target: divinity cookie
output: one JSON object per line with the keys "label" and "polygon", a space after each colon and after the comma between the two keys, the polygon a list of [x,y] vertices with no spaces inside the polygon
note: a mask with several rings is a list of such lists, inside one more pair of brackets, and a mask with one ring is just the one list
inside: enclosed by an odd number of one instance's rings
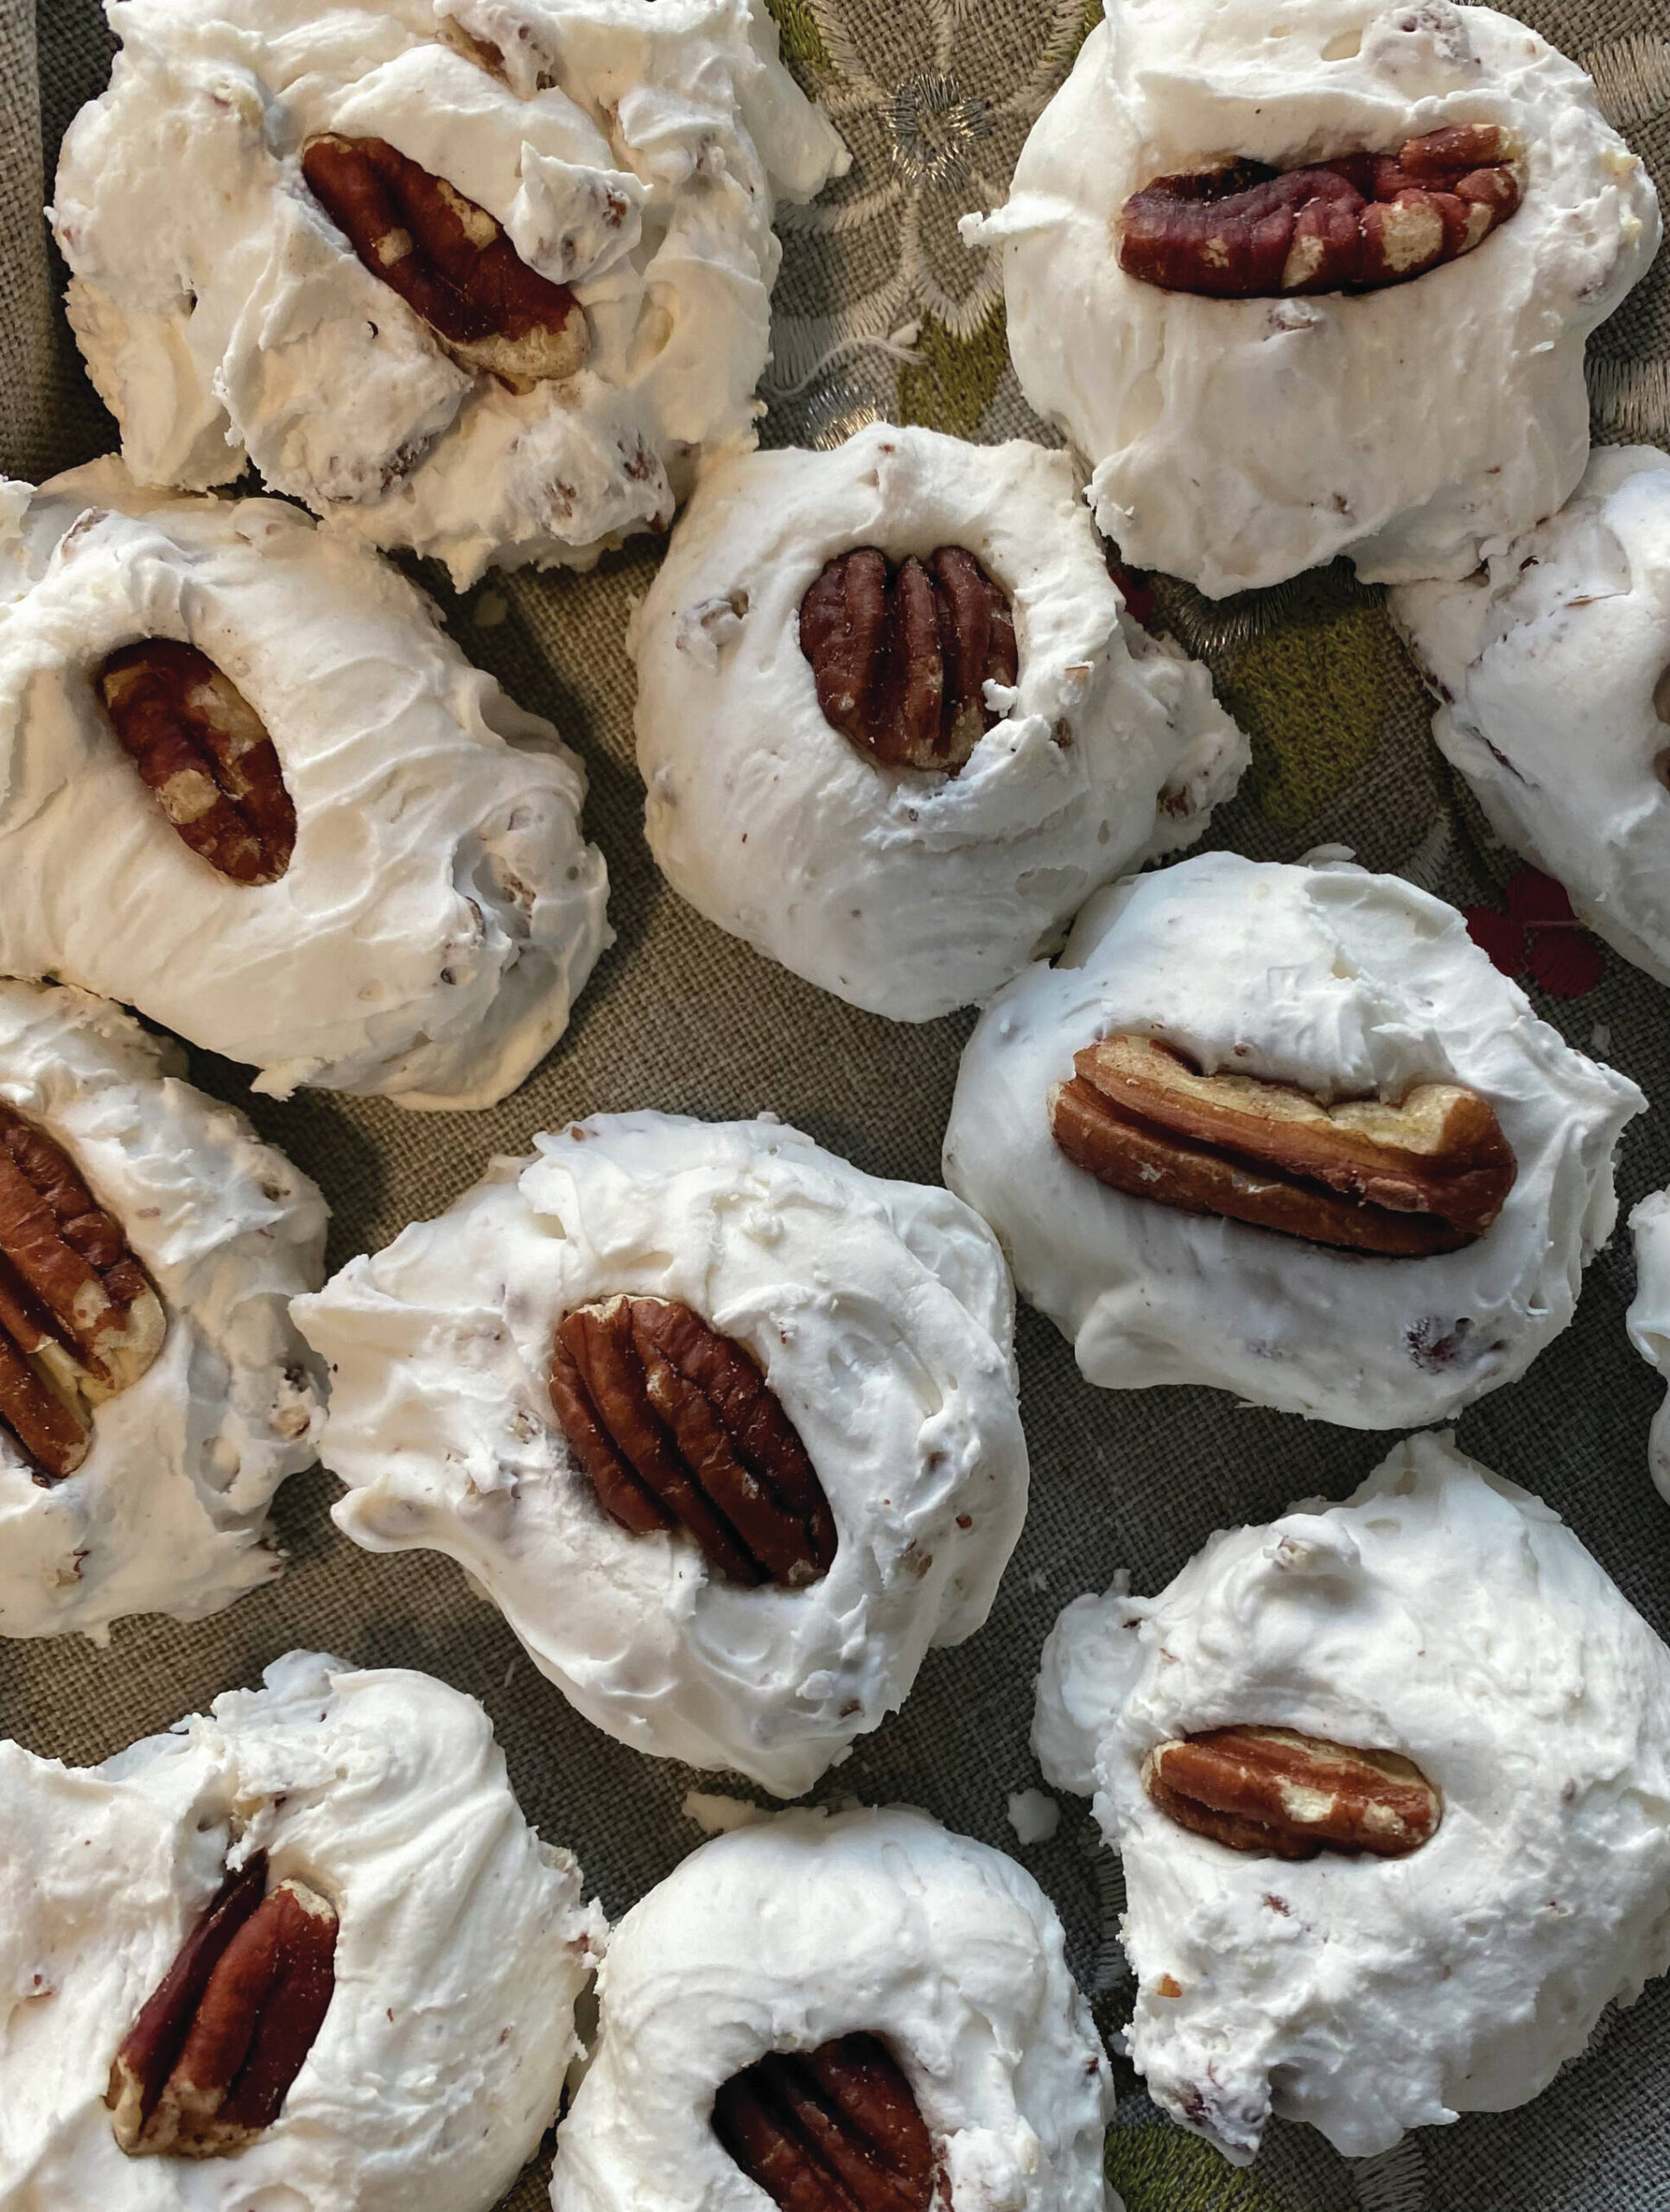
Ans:
{"label": "divinity cookie", "polygon": [[1010,346],[1023,391],[1089,458],[1097,523],[1131,561],[1185,576],[1214,598],[1276,582],[1345,554],[1371,582],[1465,576],[1489,547],[1552,514],[1577,485],[1589,454],[1584,343],[1649,267],[1661,237],[1656,197],[1644,166],[1604,120],[1589,77],[1511,16],[1445,0],[1286,0],[1278,10],[1206,0],[1123,0],[1089,35],[1069,80],[1040,117],[1019,158],[1007,207],[963,231],[1002,251]]}
{"label": "divinity cookie", "polygon": [[185,1056],[114,1008],[74,990],[0,980],[0,1636],[34,1637],[78,1630],[102,1638],[116,1618],[149,1611],[197,1621],[280,1573],[265,1516],[279,1484],[314,1463],[323,1417],[314,1360],[289,1320],[289,1300],[321,1282],[327,1211],[320,1192],[237,1113],[180,1081]]}
{"label": "divinity cookie", "polygon": [[1124,1859],[1128,1903],[1121,1933],[1139,1981],[1129,2052],[1155,2101],[1239,2164],[1252,2159],[1271,2114],[1312,2123],[1348,2158],[1386,2152],[1406,2130],[1523,2104],[1582,2051],[1607,2005],[1631,2002],[1670,1959],[1670,1653],[1555,1513],[1429,1435],[1404,1441],[1344,1505],[1299,1504],[1269,1527],[1219,1533],[1157,1599],[1081,1597],[1065,1610],[1044,1649],[1033,1744],[1053,1786],[1095,1796],[1097,1821]]}
{"label": "divinity cookie", "polygon": [[229,1691],[201,1714],[92,1769],[74,1770],[0,1743],[0,2202],[114,2212],[253,2212],[304,2206],[351,2212],[488,2212],[539,2145],[578,2047],[573,2009],[600,1955],[607,1929],[571,1854],[543,1844],[523,1819],[481,1706],[426,1675],[396,1669],[354,1671],[327,1657],[295,1651],[268,1669],[261,1691]]}
{"label": "divinity cookie", "polygon": [[137,491],[113,459],[0,499],[0,974],[55,976],[124,1001],[198,1045],[258,1069],[252,1088],[283,1097],[300,1084],[393,1097],[407,1107],[489,1107],[514,1090],[565,1030],[574,998],[607,944],[606,865],[580,830],[584,771],[547,721],[518,708],[445,638],[428,599],[378,557],[332,539],[292,506],[270,500],[173,499]]}
{"label": "divinity cookie", "polygon": [[838,137],[778,61],[776,26],[757,0],[127,0],[111,88],[76,118],[64,141],[52,221],[73,274],[68,311],[95,385],[122,426],[124,457],[139,482],[201,489],[237,479],[249,459],[269,483],[367,543],[436,555],[461,588],[491,563],[587,565],[632,531],[665,527],[702,456],[752,442],[780,249],[771,228],[775,196],[806,200],[848,162]]}
{"label": "divinity cookie", "polygon": [[[1635,1349],[1659,1370],[1670,1377],[1670,1192],[1660,1192],[1641,1201],[1629,1217],[1637,1273],[1637,1288],[1626,1318],[1629,1338]],[[1670,1500],[1670,1397],[1653,1421],[1648,1449],[1649,1465],[1654,1484],[1667,1500]]]}
{"label": "divinity cookie", "polygon": [[357,1258],[293,1313],[333,1372],[323,1459],[350,1490],[333,1510],[343,1531],[369,1549],[438,1548],[460,1562],[498,1605],[539,1669],[600,1729],[645,1752],[740,1772],[778,1796],[798,1796],[905,1700],[928,1647],[961,1643],[982,1624],[1025,1516],[1028,1460],[1015,1397],[1012,1293],[1001,1255],[981,1222],[943,1190],[872,1179],[772,1119],[712,1125],[651,1113],[596,1117],[537,1140],[532,1159],[502,1160],[442,1217],[409,1227],[379,1255]]}
{"label": "divinity cookie", "polygon": [[1578,914],[1621,953],[1660,982],[1670,982],[1670,455],[1652,448],[1597,449],[1572,501],[1553,518],[1492,556],[1484,569],[1460,582],[1412,585],[1391,595],[1391,611],[1440,702],[1432,732],[1444,755],[1464,774],[1502,840],[1564,884]]}
{"label": "divinity cookie", "polygon": [[650,845],[672,886],[714,923],[842,999],[897,1020],[925,1020],[988,996],[1054,938],[1093,889],[1127,868],[1194,841],[1247,766],[1248,741],[1215,702],[1207,671],[1127,618],[1067,457],[1022,442],[981,448],[927,429],[879,424],[830,452],[777,451],[737,458],[705,480],[633,624],[639,683],[636,722]]}
{"label": "divinity cookie", "polygon": [[1109,1388],[1210,1383],[1264,1405],[1365,1429],[1432,1423],[1519,1375],[1572,1318],[1584,1268],[1615,1224],[1614,1157],[1621,1129],[1647,1103],[1633,1083],[1570,1049],[1470,939],[1460,914],[1407,883],[1347,865],[1276,866],[1215,853],[1109,888],[1089,902],[1057,964],[1035,966],[992,1002],[966,1047],[944,1143],[944,1177],[997,1230],[1022,1293],[1069,1337],[1086,1380]]}
{"label": "divinity cookie", "polygon": [[556,2212],[750,2212],[768,2203],[796,2212],[853,2205],[904,2212],[1003,2206],[1010,2212],[1118,2212],[1102,2171],[1103,2133],[1114,2101],[1106,2054],[1066,1965],[1062,1928],[1032,1877],[999,1851],[945,1830],[922,1812],[894,1809],[794,1813],[714,1839],[688,1858],[619,1923],[600,1976],[600,2024],[593,2061],[559,2134],[550,2199]]}

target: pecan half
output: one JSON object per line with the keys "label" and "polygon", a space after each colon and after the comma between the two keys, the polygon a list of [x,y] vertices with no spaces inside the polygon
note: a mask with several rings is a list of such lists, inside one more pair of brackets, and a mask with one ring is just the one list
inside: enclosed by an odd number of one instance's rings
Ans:
{"label": "pecan half", "polygon": [[585,313],[571,290],[546,278],[523,261],[492,214],[382,140],[322,134],[307,142],[301,163],[307,182],[370,271],[399,294],[465,366],[491,373],[514,391],[529,391],[539,382],[568,378],[583,365],[591,346]]}
{"label": "pecan half", "polygon": [[202,652],[175,641],[151,639],[114,652],[95,671],[95,685],[117,738],[184,843],[233,882],[251,887],[276,882],[289,868],[295,837],[295,816],[277,753],[265,727],[234,683]]}
{"label": "pecan half", "polygon": [[1405,282],[1471,251],[1518,210],[1521,192],[1505,134],[1493,125],[1453,125],[1407,142],[1394,157],[1361,154],[1283,173],[1254,162],[1240,161],[1210,173],[1161,177],[1127,200],[1119,221],[1118,258],[1127,274],[1165,289],[1224,298],[1256,298],[1381,288]]}
{"label": "pecan half", "polygon": [[737,1582],[801,1587],[827,1573],[837,1547],[834,1520],[816,1471],[795,1428],[749,1351],[712,1329],[683,1301],[619,1297],[570,1312],[556,1332],[549,1380],[552,1405],[571,1448],[611,1517],[636,1535],[683,1526],[719,1573]]}
{"label": "pecan half", "polygon": [[986,702],[982,686],[987,680],[1011,688],[1018,677],[1018,649],[1009,601],[973,555],[959,546],[941,546],[926,561],[909,557],[897,568],[873,545],[830,560],[803,598],[799,618],[800,647],[813,670],[820,706],[828,721],[878,764],[957,772],[1000,717]]}
{"label": "pecan half", "polygon": [[1235,1726],[1164,1743],[1149,1754],[1141,1770],[1144,1786],[1153,1802],[1178,1825],[1241,1851],[1302,1861],[1325,1850],[1387,1857],[1408,1855],[1430,1840],[1442,1819],[1440,1795],[1410,1760],[1395,1753],[1351,1749],[1285,1729]]}
{"label": "pecan half", "polygon": [[42,1484],[63,1479],[82,1465],[91,1446],[92,1408],[130,1387],[150,1365],[162,1348],[167,1321],[156,1294],[115,1218],[98,1206],[70,1158],[58,1144],[9,1107],[0,1103],[0,1422],[14,1434]]}
{"label": "pecan half", "polygon": [[1482,1236],[1496,1218],[1515,1179],[1516,1165],[1491,1104],[1476,1092],[1449,1084],[1419,1084],[1398,1104],[1372,1099],[1327,1106],[1292,1086],[1234,1074],[1202,1075],[1177,1051],[1144,1035],[1114,1034],[1075,1055],[1076,1079],[1057,1087],[1050,1102],[1054,1137],[1070,1158],[1110,1187],[1181,1210],[1253,1224],[1325,1245],[1398,1257],[1456,1250]]}
{"label": "pecan half", "polygon": [[875,2036],[858,2032],[824,2044],[810,2053],[773,2053],[726,2082],[716,2094],[713,2118],[714,2129],[733,2161],[783,2212],[930,2212],[937,2177],[931,2142],[908,2082],[883,2044]]}
{"label": "pecan half", "polygon": [[332,1906],[298,1880],[285,1880],[268,1893],[265,1856],[257,1854],[222,1885],[117,2050],[106,2094],[117,2142],[127,2154],[203,2158],[236,2154],[271,2126],[319,2032],[333,1993],[337,1916]]}

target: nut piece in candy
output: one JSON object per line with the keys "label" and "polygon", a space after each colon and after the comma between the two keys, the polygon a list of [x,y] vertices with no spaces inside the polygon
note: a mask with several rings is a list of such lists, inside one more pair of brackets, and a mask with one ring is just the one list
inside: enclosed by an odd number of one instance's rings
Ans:
{"label": "nut piece in candy", "polygon": [[1456,1250],[1483,1236],[1496,1218],[1516,1177],[1515,1161],[1491,1105],[1476,1092],[1448,1084],[1419,1084],[1398,1104],[1373,1099],[1327,1106],[1295,1087],[1234,1074],[1201,1075],[1180,1053],[1147,1036],[1123,1033],[1105,1039],[1075,1055],[1076,1079],[1057,1087],[1051,1102],[1052,1132],[1066,1155],[1111,1188],[1184,1211],[1248,1223],[1334,1247],[1396,1257]]}
{"label": "nut piece in candy", "polygon": [[1408,1855],[1430,1840],[1443,1816],[1439,1794],[1410,1760],[1398,1754],[1352,1749],[1283,1729],[1235,1726],[1163,1743],[1148,1755],[1142,1770],[1143,1784],[1152,1802],[1177,1824],[1242,1852],[1267,1853],[1294,1861],[1315,1858],[1324,1850],[1388,1857]]}
{"label": "nut piece in candy", "polygon": [[1118,261],[1126,273],[1165,289],[1222,298],[1260,298],[1376,289],[1403,283],[1471,251],[1519,209],[1521,191],[1506,136],[1494,125],[1450,126],[1407,142],[1395,157],[1361,154],[1284,173],[1245,160],[1205,174],[1160,177],[1127,200],[1119,220]]}
{"label": "nut piece in candy", "polygon": [[174,641],[152,639],[122,649],[107,658],[95,673],[95,685],[119,741],[184,843],[233,882],[253,887],[275,882],[288,870],[295,839],[295,815],[276,749],[264,724],[232,681],[196,648]]}
{"label": "nut piece in candy", "polygon": [[286,1880],[267,1893],[265,1857],[257,1853],[223,1884],[117,2050],[105,2096],[117,2145],[127,2154],[202,2158],[235,2155],[271,2126],[319,2032],[333,1993],[337,1916],[333,1907],[300,1881]]}
{"label": "nut piece in candy", "polygon": [[382,140],[323,134],[307,142],[301,163],[306,181],[368,270],[401,296],[465,366],[491,373],[513,391],[528,391],[539,382],[565,378],[582,366],[591,346],[584,310],[568,288],[551,283],[522,260],[492,215]]}
{"label": "nut piece in candy", "polygon": [[1008,599],[971,553],[958,546],[941,546],[924,562],[911,556],[896,569],[877,547],[860,548],[829,562],[803,596],[799,620],[801,647],[813,671],[821,709],[827,721],[879,765],[958,772],[999,717],[986,702],[982,686],[988,681],[1010,688],[1018,681],[1018,647]]}
{"label": "nut piece in candy", "polygon": [[682,1526],[695,1538],[712,1567],[734,1582],[802,1587],[826,1573],[835,1554],[836,1531],[827,1498],[799,1436],[748,1351],[711,1329],[687,1304],[651,1298],[620,1297],[574,1310],[556,1332],[549,1381],[552,1405],[571,1448],[611,1517],[637,1535]]}
{"label": "nut piece in candy", "polygon": [[783,2212],[929,2212],[935,2202],[937,2171],[931,2142],[908,2082],[883,2044],[875,2036],[858,2032],[828,2042],[809,2053],[772,2053],[722,2085],[715,2099],[712,2125],[731,2158]]}
{"label": "nut piece in candy", "polygon": [[501,81],[508,82],[504,50],[492,41],[473,34],[454,16],[442,16],[436,28],[436,35],[440,42]]}
{"label": "nut piece in candy", "polygon": [[91,1446],[92,1408],[137,1382],[160,1351],[167,1327],[162,1304],[116,1220],[98,1206],[69,1157],[59,1145],[6,1105],[0,1104],[0,1422],[17,1439],[42,1484],[65,1478],[83,1463]]}

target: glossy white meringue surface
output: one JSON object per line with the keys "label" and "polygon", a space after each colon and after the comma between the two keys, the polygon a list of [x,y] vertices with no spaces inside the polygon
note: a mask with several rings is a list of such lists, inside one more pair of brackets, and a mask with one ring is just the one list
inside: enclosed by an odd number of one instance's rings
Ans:
{"label": "glossy white meringue surface", "polygon": [[714,2095],[726,2081],[772,2051],[807,2051],[850,2032],[879,2035],[906,2075],[958,2212],[1120,2212],[1102,2175],[1102,2134],[1114,2107],[1110,2070],[1087,2006],[1066,1967],[1061,1924],[1043,1891],[1015,1861],[909,1808],[794,1813],[717,1838],[697,1849],[618,1923],[600,1980],[601,2024],[593,2061],[560,2133],[550,2197],[556,2212],[755,2212],[767,2199],[732,2160],[710,2125]]}
{"label": "glossy white meringue surface", "polygon": [[[807,200],[848,162],[838,136],[778,61],[776,27],[760,0],[129,0],[111,15],[122,41],[109,90],[79,115],[64,140],[52,213],[55,236],[73,274],[68,310],[94,382],[122,426],[124,454],[139,481],[201,489],[235,480],[250,459],[271,488],[303,500],[346,535],[444,559],[460,588],[492,564],[585,565],[634,531],[665,527],[702,459],[751,442],[780,249],[771,228],[776,196]],[[586,314],[590,352],[577,374],[519,393],[460,364],[406,302],[364,265],[302,175],[302,146],[325,132],[384,141],[488,212],[530,268],[572,290]],[[475,43],[498,50],[501,67],[485,67]]]}
{"label": "glossy white meringue surface", "polygon": [[1597,448],[1571,502],[1551,519],[1494,554],[1484,569],[1460,582],[1413,584],[1389,595],[1389,609],[1441,702],[1432,727],[1440,751],[1463,773],[1502,840],[1564,885],[1578,915],[1623,956],[1661,982],[1670,982],[1670,454],[1651,447]]}
{"label": "glossy white meringue surface", "polygon": [[[1616,1224],[1615,1156],[1621,1129],[1648,1103],[1629,1079],[1572,1050],[1470,939],[1460,913],[1403,880],[1343,864],[1283,866],[1216,852],[1108,888],[1088,905],[1059,963],[1034,967],[992,1002],[966,1047],[944,1143],[945,1179],[992,1224],[1011,1260],[1019,1289],[1068,1336],[1086,1379],[1110,1389],[1206,1382],[1264,1405],[1363,1429],[1432,1423],[1520,1375],[1572,1318],[1584,1266]],[[1460,1251],[1394,1259],[1334,1249],[1292,1236],[1135,1198],[1102,1185],[1057,1147],[1050,1124],[1051,1091],[1073,1077],[1075,1052],[1107,1035],[1131,1032],[1163,1038],[1202,1067],[1292,1084],[1321,1098],[1402,1096],[1426,1081],[1470,1085],[1492,1104],[1517,1164],[1515,1183],[1491,1229]]]}
{"label": "glossy white meringue surface", "polygon": [[[1636,1292],[1625,1318],[1630,1340],[1641,1355],[1670,1379],[1670,1190],[1650,1195],[1637,1205],[1630,1215],[1637,1278]],[[1670,1398],[1668,1395],[1654,1418],[1649,1435],[1648,1462],[1654,1483],[1666,1500],[1670,1503]]]}
{"label": "glossy white meringue surface", "polygon": [[314,1463],[324,1417],[319,1366],[289,1321],[289,1300],[322,1281],[327,1207],[315,1185],[257,1135],[244,1116],[181,1081],[185,1055],[115,1007],[72,989],[0,980],[0,1100],[63,1148],[143,1266],[164,1307],[168,1330],[158,1357],[130,1387],[95,1410],[89,1456],[71,1477],[44,1485],[0,1423],[0,1636],[35,1637],[79,1630],[103,1640],[116,1619],[145,1611],[197,1621],[280,1573],[281,1560],[269,1544],[268,1507],[281,1482]]}
{"label": "glossy white meringue surface", "polygon": [[[1021,441],[981,448],[931,429],[867,427],[832,452],[777,450],[733,460],[703,480],[632,628],[639,677],[636,725],[649,842],[668,880],[707,918],[840,998],[898,1020],[924,1020],[987,997],[1054,939],[1093,889],[1144,860],[1195,841],[1248,764],[1248,741],[1214,698],[1209,672],[1127,617],[1068,456]],[[957,774],[877,765],[824,718],[798,629],[801,602],[829,559],[873,544],[897,563],[951,544],[972,553],[1010,600],[1020,657],[1015,690],[987,687],[998,720]]]}
{"label": "glossy white meringue surface", "polygon": [[[1447,0],[1119,0],[1084,43],[1070,79],[1038,118],[1019,161],[1006,207],[962,226],[968,241],[1002,251],[1011,351],[1025,397],[1087,456],[1097,522],[1130,561],[1186,577],[1214,598],[1276,582],[1346,554],[1368,582],[1464,576],[1483,555],[1558,509],[1578,481],[1589,454],[1584,343],[1652,264],[1662,233],[1648,169],[1606,121],[1585,73],[1510,16]],[[1457,124],[1495,124],[1510,134],[1523,184],[1521,209],[1469,256],[1381,291],[1237,301],[1172,293],[1125,274],[1116,260],[1114,227],[1127,198],[1163,175],[1200,173],[1246,156],[1284,170],[1359,151],[1394,154],[1408,139]]]}
{"label": "glossy white meringue surface", "polygon": [[[380,557],[333,539],[289,504],[144,493],[113,458],[0,500],[0,973],[59,978],[129,1004],[196,1044],[257,1068],[253,1088],[282,1097],[301,1084],[394,1097],[407,1107],[486,1107],[514,1090],[566,1029],[573,1001],[608,943],[606,865],[580,828],[585,772],[548,721],[519,708],[446,638],[429,601]],[[153,637],[194,645],[238,685],[273,738],[298,823],[289,871],[261,887],[233,883],[183,842],[119,744],[94,690],[92,674],[111,652]]]}
{"label": "glossy white meringue surface", "polygon": [[[331,1406],[321,1456],[349,1490],[333,1511],[344,1532],[371,1550],[435,1548],[459,1560],[498,1605],[537,1665],[589,1720],[639,1751],[743,1774],[778,1796],[798,1796],[905,1700],[928,1648],[962,1642],[984,1623],[1025,1515],[1028,1468],[1012,1358],[1013,1301],[1006,1268],[984,1224],[945,1191],[871,1178],[773,1119],[714,1125],[647,1112],[594,1118],[537,1139],[532,1159],[501,1160],[440,1219],[411,1225],[379,1255],[355,1259],[294,1315],[331,1368]],[[633,1535],[607,1516],[553,1415],[548,1381],[556,1326],[572,1308],[621,1294],[681,1300],[752,1355],[803,1440],[831,1506],[839,1540],[834,1567],[809,1586],[747,1588],[718,1577],[685,1532]]]}
{"label": "glossy white meringue surface", "polygon": [[[0,2201],[12,2212],[491,2212],[554,2119],[568,2067],[579,2050],[573,2012],[607,1938],[572,1854],[541,1842],[520,1814],[485,1712],[476,1700],[420,1672],[351,1669],[328,1656],[295,1651],[267,1669],[262,1689],[227,1691],[211,1708],[92,1769],[71,1769],[4,1742],[0,1749]],[[237,2156],[199,2160],[124,2155],[104,2099],[116,2050],[232,1864],[267,1853],[270,1885],[295,1877],[338,1912],[334,1990],[321,2030],[270,2130]]]}
{"label": "glossy white meringue surface", "polygon": [[[1462,1457],[1442,1435],[1406,1440],[1344,1505],[1302,1503],[1269,1526],[1219,1533],[1158,1598],[1081,1597],[1064,1611],[1044,1650],[1033,1740],[1048,1780],[1094,1800],[1097,1821],[1124,1859],[1128,1904],[1121,1932],[1140,1984],[1129,2050],[1157,2102],[1239,2164],[1252,2159],[1271,2114],[1311,2122],[1348,2158],[1384,2152],[1407,2130],[1526,2102],[1583,2050],[1607,2005],[1631,2002],[1670,1961],[1670,1654],[1559,1516],[1526,1491]],[[1146,1795],[1140,1770],[1152,1748],[1178,1736],[1241,1723],[1273,1726],[1411,1758],[1443,1796],[1442,1820],[1430,1840],[1402,1859],[1324,1853],[1299,1864],[1236,1850],[1174,1824]]]}

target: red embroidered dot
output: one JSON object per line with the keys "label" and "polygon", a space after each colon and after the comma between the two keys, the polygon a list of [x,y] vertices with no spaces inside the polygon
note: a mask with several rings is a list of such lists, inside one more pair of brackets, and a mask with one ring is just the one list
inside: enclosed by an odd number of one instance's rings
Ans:
{"label": "red embroidered dot", "polygon": [[1470,935],[1502,973],[1514,978],[1525,969],[1528,949],[1526,933],[1519,923],[1491,906],[1473,906],[1462,910]]}
{"label": "red embroidered dot", "polygon": [[1595,988],[1604,977],[1607,967],[1605,951],[1594,938],[1578,927],[1574,925],[1548,929],[1535,933],[1530,949],[1528,965],[1533,978],[1550,995],[1567,998],[1580,997]]}
{"label": "red embroidered dot", "polygon": [[1146,572],[1132,570],[1117,563],[1110,565],[1110,574],[1126,600],[1127,612],[1144,629],[1152,629],[1157,609],[1156,594],[1146,579]]}
{"label": "red embroidered dot", "polygon": [[1527,868],[1516,872],[1506,889],[1506,904],[1509,915],[1528,930],[1575,925],[1576,917],[1564,887],[1553,878],[1538,870]]}

